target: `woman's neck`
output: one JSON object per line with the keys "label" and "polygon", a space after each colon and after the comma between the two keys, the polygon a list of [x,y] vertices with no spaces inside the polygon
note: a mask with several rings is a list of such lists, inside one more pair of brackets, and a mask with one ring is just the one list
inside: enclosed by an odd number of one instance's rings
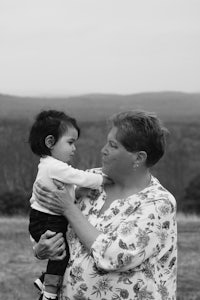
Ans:
{"label": "woman's neck", "polygon": [[120,173],[120,177],[112,178],[113,179],[115,188],[122,192],[122,193],[127,194],[125,193],[132,194],[137,193],[147,187],[150,183],[151,179],[151,175],[148,169],[144,170],[136,172],[129,174],[129,176],[122,176]]}
{"label": "woman's neck", "polygon": [[114,200],[119,199],[124,199],[129,197],[132,195],[137,193],[141,191],[149,185],[151,180],[151,175],[148,169],[142,174],[133,174],[125,178],[122,176],[118,177],[112,176],[112,181],[113,179],[114,184],[104,186],[105,190],[107,197],[106,196],[106,201],[103,206],[100,212],[100,214],[104,212],[111,204]]}

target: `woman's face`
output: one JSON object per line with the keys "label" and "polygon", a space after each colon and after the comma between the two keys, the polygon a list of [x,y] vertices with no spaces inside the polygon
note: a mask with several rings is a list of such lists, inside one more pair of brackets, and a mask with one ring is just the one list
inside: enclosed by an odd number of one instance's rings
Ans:
{"label": "woman's face", "polygon": [[121,175],[128,175],[129,173],[133,168],[134,154],[130,152],[127,151],[122,144],[118,141],[116,137],[118,128],[113,126],[108,134],[107,141],[106,145],[102,148],[101,152],[102,152],[102,169],[105,174],[114,179],[115,176],[119,177]]}

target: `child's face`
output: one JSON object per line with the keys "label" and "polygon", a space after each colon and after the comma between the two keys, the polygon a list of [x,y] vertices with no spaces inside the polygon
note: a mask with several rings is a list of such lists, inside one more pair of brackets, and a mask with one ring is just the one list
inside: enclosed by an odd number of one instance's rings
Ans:
{"label": "child's face", "polygon": [[73,127],[69,127],[65,133],[61,136],[53,147],[52,146],[51,153],[52,157],[64,162],[70,162],[70,161],[75,153],[76,148],[75,147],[75,143],[78,138],[78,134],[77,130]]}

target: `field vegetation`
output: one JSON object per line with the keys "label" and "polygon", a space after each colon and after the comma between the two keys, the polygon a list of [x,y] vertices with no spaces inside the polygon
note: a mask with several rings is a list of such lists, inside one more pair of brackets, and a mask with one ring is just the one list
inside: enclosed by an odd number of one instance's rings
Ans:
{"label": "field vegetation", "polygon": [[[189,125],[185,123],[165,123],[170,132],[166,154],[152,170],[154,174],[169,191],[175,196],[178,206],[178,211],[187,211],[200,213],[200,205],[199,201],[200,187],[199,183],[200,175],[200,161],[199,157],[200,141],[200,123],[194,123]],[[0,123],[0,137],[1,141],[0,154],[1,160],[0,183],[0,213],[10,215],[22,212],[26,212],[29,206],[29,201],[32,190],[32,186],[36,175],[38,162],[39,158],[34,155],[31,151],[28,142],[28,136],[31,123],[27,120],[2,120]],[[100,151],[106,142],[106,136],[108,129],[105,121],[103,122],[86,122],[80,123],[81,131],[81,135],[76,145],[77,149],[73,164],[76,167],[84,170],[89,168],[101,166],[101,155]]]}

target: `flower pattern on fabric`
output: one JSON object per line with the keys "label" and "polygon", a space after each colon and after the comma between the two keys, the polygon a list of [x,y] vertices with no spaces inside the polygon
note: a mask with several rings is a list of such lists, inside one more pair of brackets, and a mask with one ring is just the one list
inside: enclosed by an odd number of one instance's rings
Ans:
{"label": "flower pattern on fabric", "polygon": [[92,295],[96,295],[97,299],[99,297],[101,298],[103,294],[106,295],[107,293],[107,291],[112,291],[112,287],[113,289],[111,282],[112,280],[107,277],[102,277],[104,278],[100,278],[93,287],[92,287],[94,291],[93,291]]}
{"label": "flower pattern on fabric", "polygon": [[[80,242],[70,225],[67,234],[70,250],[70,260],[64,277],[62,293],[60,300],[121,300],[125,299],[130,300],[174,300],[176,296],[177,248],[176,250],[177,239],[176,216],[176,202],[173,196],[161,185],[157,179],[152,176],[150,185],[142,191],[125,199],[116,199],[104,213],[99,214],[107,198],[105,192],[102,187],[98,190],[89,190],[82,199],[78,199],[77,204],[90,223],[99,230],[100,234],[92,245],[89,253]],[[91,172],[101,173],[101,169],[95,169]]]}
{"label": "flower pattern on fabric", "polygon": [[141,229],[142,228],[139,228],[138,233],[136,236],[137,238],[137,246],[143,248],[148,245],[149,241],[150,237],[149,239],[148,231],[147,233],[146,231]]}
{"label": "flower pattern on fabric", "polygon": [[120,228],[119,229],[118,233],[122,236],[122,238],[126,236],[132,235],[131,234],[134,230],[135,226],[137,226],[135,221],[131,221],[129,222],[123,222]]}

